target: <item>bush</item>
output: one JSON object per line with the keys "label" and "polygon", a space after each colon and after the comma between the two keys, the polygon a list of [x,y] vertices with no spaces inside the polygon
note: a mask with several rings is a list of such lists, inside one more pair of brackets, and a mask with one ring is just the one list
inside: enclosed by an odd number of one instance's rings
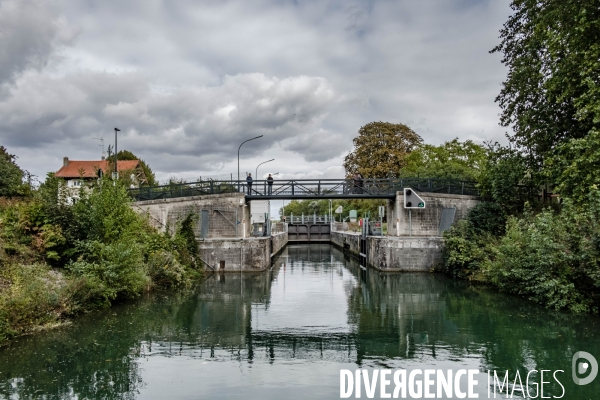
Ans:
{"label": "bush", "polygon": [[481,202],[472,209],[468,214],[467,219],[471,224],[472,227],[476,232],[481,233],[487,232],[497,236],[504,234],[506,222],[506,216],[502,207],[498,203],[492,202]]}
{"label": "bush", "polygon": [[[30,198],[17,200],[0,198],[0,340],[26,332],[40,326],[58,323],[62,319],[80,312],[109,305],[116,300],[135,297],[153,285],[164,287],[189,286],[193,278],[200,277],[202,272],[199,268],[198,247],[193,228],[198,216],[191,213],[178,223],[176,235],[160,234],[150,225],[147,218],[136,213],[131,207],[126,188],[119,182],[106,181],[80,192],[81,200],[71,207],[61,202],[63,184],[50,174],[43,186]],[[65,269],[52,269],[45,262]]]}
{"label": "bush", "polygon": [[69,300],[66,288],[67,284],[62,275],[41,264],[23,265],[5,265],[0,272],[4,286],[0,291],[0,340],[25,332],[36,326],[42,326],[58,322],[61,316],[69,307]]}
{"label": "bush", "polygon": [[491,234],[475,230],[472,223],[467,220],[460,221],[449,230],[444,232],[445,244],[442,255],[446,273],[456,278],[480,281],[487,281],[484,272],[484,267],[488,259],[489,255],[493,250],[495,239]]}
{"label": "bush", "polygon": [[527,215],[521,219],[513,217],[508,219],[506,235],[498,243],[496,257],[490,261],[489,276],[492,282],[504,291],[521,295],[550,308],[560,309],[565,308],[578,312],[585,312],[590,310],[591,303],[575,285],[574,280],[577,266],[573,262],[571,255],[571,244],[566,225],[550,211],[545,211],[535,216]]}
{"label": "bush", "polygon": [[[559,212],[547,209],[535,214],[529,209],[520,217],[510,216],[507,221],[504,236],[495,237],[487,231],[498,232],[491,207],[484,212],[483,207],[445,233],[446,243],[444,251],[444,261],[447,272],[457,278],[487,282],[504,291],[524,296],[536,302],[555,309],[568,309],[575,312],[597,312],[600,304],[600,190],[590,191],[584,206],[565,200]],[[481,227],[475,228],[475,223],[479,223]]]}
{"label": "bush", "polygon": [[80,243],[79,252],[84,255],[78,260],[68,265],[68,269],[76,275],[90,278],[103,284],[105,289],[103,295],[107,302],[119,297],[130,298],[139,295],[148,284],[149,280],[145,271],[141,245],[130,240],[126,240],[110,244],[106,244],[95,240]]}
{"label": "bush", "polygon": [[172,253],[162,250],[150,253],[148,263],[148,273],[153,283],[161,287],[178,286],[186,286],[191,282],[187,278],[185,267],[178,262]]}

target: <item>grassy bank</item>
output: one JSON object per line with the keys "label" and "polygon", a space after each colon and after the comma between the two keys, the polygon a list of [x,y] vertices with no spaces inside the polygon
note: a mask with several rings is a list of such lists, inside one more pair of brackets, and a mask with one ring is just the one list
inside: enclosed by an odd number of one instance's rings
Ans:
{"label": "grassy bank", "polygon": [[50,176],[40,189],[25,198],[15,199],[0,198],[0,342],[14,336],[56,325],[79,313],[107,306],[115,302],[135,297],[154,287],[188,286],[203,273],[197,257],[197,245],[192,228],[196,216],[191,213],[174,228],[174,235],[158,233],[144,216],[139,215],[131,209],[125,186],[107,180],[80,192],[80,201],[73,205],[66,205],[64,201],[64,188],[58,180]]}
{"label": "grassy bank", "polygon": [[444,261],[447,272],[456,278],[486,283],[506,292],[519,295],[553,309],[564,309],[581,313],[598,313],[600,306],[600,190],[592,190],[585,202],[576,205],[567,200],[563,204],[534,212],[531,208],[526,208],[524,214],[506,216],[501,207],[495,203],[482,203],[470,213],[468,219],[459,223],[445,234],[446,242],[444,253]]}

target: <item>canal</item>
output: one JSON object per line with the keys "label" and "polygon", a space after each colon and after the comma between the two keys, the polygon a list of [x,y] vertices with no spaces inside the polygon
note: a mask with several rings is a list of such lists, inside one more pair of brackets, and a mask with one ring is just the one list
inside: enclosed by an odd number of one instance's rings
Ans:
{"label": "canal", "polygon": [[[356,261],[330,245],[290,245],[274,260],[272,269],[267,273],[214,275],[192,290],[180,293],[153,293],[135,301],[81,317],[68,326],[19,338],[0,348],[0,398],[157,399],[334,399],[340,397],[340,369],[407,369],[480,370],[476,392],[487,399],[487,370],[510,371],[511,378],[518,369],[524,379],[529,370],[565,370],[557,375],[566,392],[565,399],[596,399],[600,397],[600,377],[587,386],[575,385],[571,377],[571,357],[575,351],[586,351],[600,358],[600,322],[599,318],[549,311],[524,300],[434,274],[412,274],[382,275],[374,271],[362,272]],[[560,396],[562,390],[549,375],[544,396]],[[532,396],[541,377],[534,374],[530,383]]]}

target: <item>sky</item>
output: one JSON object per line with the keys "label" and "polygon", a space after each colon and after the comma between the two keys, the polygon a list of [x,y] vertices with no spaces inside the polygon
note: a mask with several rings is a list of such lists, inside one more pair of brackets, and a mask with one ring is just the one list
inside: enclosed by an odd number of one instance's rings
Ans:
{"label": "sky", "polygon": [[352,150],[352,141],[361,126],[376,120],[406,124],[432,145],[449,140],[503,141],[506,130],[498,125],[500,109],[494,101],[507,74],[500,55],[488,53],[499,41],[499,31],[510,14],[509,0],[194,0],[74,0],[0,0],[0,144],[18,156],[18,164],[41,180],[61,167],[63,156],[75,160],[96,160],[102,156],[101,137],[105,148],[114,143],[114,128],[119,127],[118,150],[127,149],[146,161],[162,183],[172,176],[194,182],[200,177],[236,178],[238,146],[245,140],[263,134],[240,149],[240,169],[242,177],[265,160],[276,159],[259,167],[258,179],[277,171],[282,178],[342,178],[344,156]]}

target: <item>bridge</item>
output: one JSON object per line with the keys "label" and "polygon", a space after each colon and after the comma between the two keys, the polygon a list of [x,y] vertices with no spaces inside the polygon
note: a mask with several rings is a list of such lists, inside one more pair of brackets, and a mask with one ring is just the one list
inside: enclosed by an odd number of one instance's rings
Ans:
{"label": "bridge", "polygon": [[272,186],[265,180],[254,180],[250,187],[246,181],[230,180],[209,180],[149,187],[142,187],[129,190],[130,195],[137,201],[165,199],[205,195],[235,193],[244,193],[246,200],[340,199],[394,199],[397,192],[407,188],[411,188],[421,192],[468,195],[479,195],[479,190],[475,187],[475,182],[449,179],[407,178],[388,178],[384,179],[365,179],[361,180],[345,179],[304,179],[274,180]]}

